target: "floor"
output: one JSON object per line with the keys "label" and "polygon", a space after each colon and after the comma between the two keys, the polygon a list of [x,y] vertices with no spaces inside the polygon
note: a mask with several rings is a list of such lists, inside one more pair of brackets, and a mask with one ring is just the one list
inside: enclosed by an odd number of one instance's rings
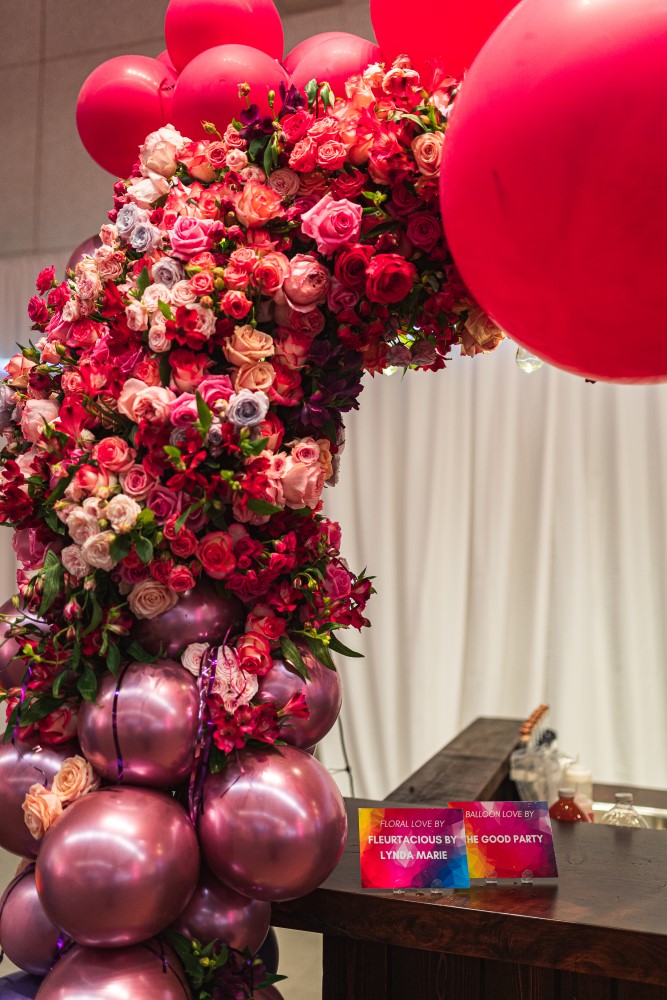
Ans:
{"label": "floor", "polygon": [[[321,1000],[321,937],[317,935],[279,929],[278,934],[280,954],[280,973],[289,976],[287,980],[278,986],[285,1000]],[[15,855],[0,850],[0,895],[15,873],[19,860]],[[0,972],[3,976],[15,971],[15,967],[5,958],[0,968]]]}

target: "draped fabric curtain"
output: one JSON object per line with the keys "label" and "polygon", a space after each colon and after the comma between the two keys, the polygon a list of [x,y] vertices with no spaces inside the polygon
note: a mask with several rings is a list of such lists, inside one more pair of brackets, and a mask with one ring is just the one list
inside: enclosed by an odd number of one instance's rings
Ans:
{"label": "draped fabric curtain", "polygon": [[[667,386],[630,387],[588,383],[549,367],[527,376],[515,367],[513,345],[507,341],[495,355],[475,359],[453,358],[445,372],[369,377],[359,412],[350,415],[340,484],[326,495],[327,512],[343,524],[343,551],[354,569],[369,568],[378,591],[368,609],[374,627],[344,639],[365,654],[365,660],[338,659],[345,687],[343,722],[358,795],[383,796],[477,715],[525,716],[541,701],[549,702],[560,745],[591,767],[597,779],[667,788]],[[49,261],[29,257],[0,262],[0,321],[4,359],[30,332],[25,310],[38,270]],[[14,591],[10,532],[0,532],[0,585],[3,599]],[[332,768],[342,766],[339,732],[333,731],[322,746],[322,758]],[[55,260],[60,274],[65,260]]]}

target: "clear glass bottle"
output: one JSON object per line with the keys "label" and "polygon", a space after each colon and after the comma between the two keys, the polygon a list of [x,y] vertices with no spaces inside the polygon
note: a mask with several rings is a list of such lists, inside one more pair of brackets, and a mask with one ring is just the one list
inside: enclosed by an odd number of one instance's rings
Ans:
{"label": "clear glass bottle", "polygon": [[633,806],[633,795],[629,793],[620,792],[615,794],[615,805],[600,819],[602,824],[620,827],[641,828],[648,828],[648,824]]}
{"label": "clear glass bottle", "polygon": [[558,793],[560,798],[549,808],[550,819],[566,822],[591,822],[589,816],[578,806],[574,800],[575,792],[573,788],[561,788]]}
{"label": "clear glass bottle", "polygon": [[594,821],[592,796],[593,796],[592,774],[590,770],[582,765],[578,759],[568,766],[564,774],[564,782],[569,787],[573,787],[575,791],[575,802],[583,811],[587,813],[592,821]]}

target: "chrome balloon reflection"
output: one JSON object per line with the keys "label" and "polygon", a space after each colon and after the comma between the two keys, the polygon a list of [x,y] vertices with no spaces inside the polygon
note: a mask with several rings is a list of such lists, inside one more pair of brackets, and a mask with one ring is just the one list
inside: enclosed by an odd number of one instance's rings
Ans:
{"label": "chrome balloon reflection", "polygon": [[121,786],[91,793],[74,802],[45,836],[36,871],[37,890],[47,916],[78,943],[92,947],[115,948],[143,941],[158,933],[172,923],[188,902],[196,885],[199,869],[199,850],[194,830],[183,808],[170,796],[151,790]]}
{"label": "chrome balloon reflection", "polygon": [[159,660],[154,663],[132,662],[117,680],[111,675],[106,675],[100,682],[95,702],[82,702],[78,718],[78,735],[84,754],[96,770],[107,780],[114,782],[120,779],[130,784],[162,788],[170,788],[184,781],[191,771],[197,730],[199,697],[196,681],[180,664],[169,660]]}
{"label": "chrome balloon reflection", "polygon": [[71,743],[57,746],[42,746],[34,740],[24,742],[19,740],[0,745],[0,847],[22,857],[35,858],[40,850],[42,841],[34,839],[25,824],[22,803],[32,784],[49,785],[66,757],[77,754],[77,746]]}
{"label": "chrome balloon reflection", "polygon": [[197,887],[190,901],[173,926],[174,931],[204,943],[218,938],[232,948],[242,951],[247,948],[252,954],[256,953],[266,938],[270,923],[271,909],[269,902],[250,899],[237,893],[222,883],[207,869],[203,867]]}
{"label": "chrome balloon reflection", "polygon": [[328,771],[307,753],[288,745],[275,750],[242,752],[220,773],[209,775],[204,786],[203,809],[197,826],[203,854],[213,872],[236,891],[253,898],[271,900],[296,898],[313,890],[325,880],[337,864],[345,843],[347,827],[345,808],[340,792]]}
{"label": "chrome balloon reflection", "polygon": [[37,994],[38,1000],[92,1000],[103,997],[132,1000],[191,1000],[191,994],[180,963],[173,950],[155,940],[142,945],[111,949],[75,947],[63,956],[44,980]]}
{"label": "chrome balloon reflection", "polygon": [[170,610],[154,618],[139,621],[134,627],[133,634],[144,650],[152,655],[161,654],[170,659],[177,659],[185,647],[192,643],[205,642],[215,645],[222,643],[228,637],[241,629],[246,616],[241,602],[235,597],[220,598],[212,583],[201,580],[194,588],[180,596],[178,604]]}
{"label": "chrome balloon reflection", "polygon": [[8,959],[25,972],[35,975],[45,975],[53,965],[58,955],[58,943],[62,933],[47,917],[39,900],[33,871],[24,871],[8,887],[0,902],[0,944]]}
{"label": "chrome balloon reflection", "polygon": [[316,659],[307,647],[299,646],[300,651],[311,679],[305,680],[282,660],[274,660],[273,667],[259,682],[259,698],[264,702],[275,702],[281,709],[294,694],[304,693],[310,715],[306,718],[293,718],[281,730],[281,738],[291,745],[304,749],[314,746],[330,731],[339,715],[342,701],[342,687],[339,673],[326,667]]}

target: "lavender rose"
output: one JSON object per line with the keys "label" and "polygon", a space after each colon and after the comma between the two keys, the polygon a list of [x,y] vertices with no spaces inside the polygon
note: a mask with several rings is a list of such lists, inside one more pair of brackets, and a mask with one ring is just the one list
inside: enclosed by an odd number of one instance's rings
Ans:
{"label": "lavender rose", "polygon": [[269,400],[267,396],[262,390],[255,391],[244,388],[231,396],[226,413],[226,417],[229,422],[238,427],[250,427],[261,423],[269,410]]}
{"label": "lavender rose", "polygon": [[171,257],[165,256],[153,264],[152,271],[153,282],[156,284],[161,284],[170,289],[178,282],[184,279],[185,273],[183,266],[179,261]]}

